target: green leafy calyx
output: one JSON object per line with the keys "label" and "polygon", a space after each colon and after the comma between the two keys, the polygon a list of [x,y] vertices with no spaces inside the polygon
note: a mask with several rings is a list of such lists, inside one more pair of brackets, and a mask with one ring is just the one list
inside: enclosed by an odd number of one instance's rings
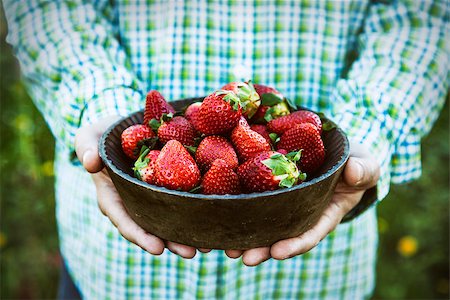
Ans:
{"label": "green leafy calyx", "polygon": [[243,103],[242,105],[240,98],[232,91],[224,90],[220,90],[216,92],[216,96],[222,95],[226,95],[223,98],[223,100],[227,102],[231,105],[233,109],[237,111],[240,107],[243,107]]}
{"label": "green leafy calyx", "polygon": [[279,180],[279,186],[288,188],[294,186],[298,181],[300,173],[295,163],[286,158],[287,157],[279,153],[277,153],[266,159],[261,162],[271,170],[273,175],[276,180]]}
{"label": "green leafy calyx", "polygon": [[135,175],[138,179],[142,180],[140,172],[142,169],[148,166],[150,159],[147,157],[146,157],[150,151],[150,150],[147,146],[143,145],[141,148],[141,150],[138,158],[135,163],[133,168]]}
{"label": "green leafy calyx", "polygon": [[281,103],[276,104],[268,109],[265,114],[264,119],[268,122],[279,117],[288,115],[290,114],[290,110],[288,105],[286,101],[282,101]]}
{"label": "green leafy calyx", "polygon": [[326,117],[323,113],[319,112],[317,114],[321,120],[322,124],[322,130],[325,131],[330,131],[337,128],[337,125],[333,122],[326,118]]}
{"label": "green leafy calyx", "polygon": [[237,95],[241,101],[242,105],[244,111],[250,119],[254,114],[255,114],[259,107],[261,102],[259,94],[256,91],[251,81],[246,82],[248,83],[243,82],[239,83],[238,86],[238,90]]}
{"label": "green leafy calyx", "polygon": [[267,106],[273,106],[282,102],[284,98],[281,95],[273,93],[266,93],[261,95],[261,104]]}
{"label": "green leafy calyx", "polygon": [[296,162],[298,162],[300,160],[303,149],[300,149],[302,150],[290,152],[286,154],[286,158],[291,161]]}
{"label": "green leafy calyx", "polygon": [[269,136],[271,140],[273,143],[277,143],[280,139],[278,135],[275,133],[269,133]]}
{"label": "green leafy calyx", "polygon": [[184,145],[184,146],[189,153],[194,156],[197,150],[197,147]]}
{"label": "green leafy calyx", "polygon": [[171,120],[174,116],[174,114],[172,113],[167,113],[169,114],[163,113],[159,120],[155,119],[157,118],[151,119],[149,122],[149,126],[153,129],[151,130],[157,131],[162,124]]}

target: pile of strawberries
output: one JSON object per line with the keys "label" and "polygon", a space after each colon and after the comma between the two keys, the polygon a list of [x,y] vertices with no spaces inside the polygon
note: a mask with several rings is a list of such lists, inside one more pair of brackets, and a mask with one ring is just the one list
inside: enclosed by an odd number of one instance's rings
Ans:
{"label": "pile of strawberries", "polygon": [[122,134],[122,147],[125,154],[135,161],[134,170],[136,177],[143,181],[170,189],[211,194],[235,194],[268,191],[293,186],[300,183],[306,179],[306,174],[310,175],[317,171],[325,160],[325,148],[321,137],[322,125],[320,117],[314,113],[306,110],[293,111],[285,97],[274,88],[249,82],[234,82],[228,84],[208,96],[201,102],[192,103],[183,113],[177,113],[158,91],[153,90],[147,94],[143,123],[128,127]]}

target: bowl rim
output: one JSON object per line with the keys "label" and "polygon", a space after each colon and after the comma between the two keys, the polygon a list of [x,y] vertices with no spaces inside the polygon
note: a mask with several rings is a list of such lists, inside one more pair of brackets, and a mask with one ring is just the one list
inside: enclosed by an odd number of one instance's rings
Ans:
{"label": "bowl rim", "polygon": [[[126,119],[130,118],[142,112],[144,110],[140,110],[121,118],[108,127],[108,128],[102,135],[99,141],[99,154],[106,167],[107,167],[124,180],[139,186],[142,188],[152,190],[153,192],[162,193],[185,198],[190,198],[206,200],[239,200],[252,199],[262,197],[274,196],[303,189],[313,185],[330,177],[340,169],[348,160],[350,153],[350,147],[348,138],[341,128],[339,127],[332,121],[327,118],[326,119],[336,125],[335,131],[336,129],[343,138],[344,146],[344,151],[340,159],[328,171],[321,175],[312,179],[311,181],[307,181],[293,187],[275,190],[273,191],[257,192],[245,194],[232,195],[228,194],[224,195],[212,195],[198,194],[175,190],[167,189],[167,188],[149,184],[129,175],[118,168],[106,154],[106,140],[114,129],[117,126]],[[196,98],[189,98],[171,101],[172,102],[202,99],[202,97]],[[299,106],[298,109],[311,111],[310,109]]]}

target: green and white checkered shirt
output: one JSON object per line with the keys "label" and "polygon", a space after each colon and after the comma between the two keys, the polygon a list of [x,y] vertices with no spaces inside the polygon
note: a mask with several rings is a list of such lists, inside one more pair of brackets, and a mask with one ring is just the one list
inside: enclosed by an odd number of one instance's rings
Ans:
{"label": "green and white checkered shirt", "polygon": [[366,143],[381,166],[382,174],[378,187],[380,200],[387,194],[390,182],[404,182],[420,176],[420,140],[429,131],[443,104],[449,81],[449,13],[448,1],[315,1],[311,0],[295,1],[236,0],[232,1],[101,0],[95,1],[27,1],[3,0],[9,27],[8,41],[14,46],[29,92],[48,123],[56,139],[56,198],[61,250],[72,274],[84,297],[90,299],[176,299],[212,298],[245,299],[294,298],[313,299],[326,298],[359,299],[369,296],[373,288],[377,238],[375,209],[371,209],[351,222],[341,225],[309,253],[284,261],[270,260],[254,268],[244,266],[241,261],[227,258],[223,251],[199,254],[193,260],[185,260],[167,251],[160,257],[152,256],[125,240],[97,208],[95,189],[89,175],[82,168],[69,160],[77,128],[112,114],[126,115],[142,108],[146,90],[157,89],[168,99],[202,96],[239,77],[274,86],[296,103],[329,114],[354,140]]}

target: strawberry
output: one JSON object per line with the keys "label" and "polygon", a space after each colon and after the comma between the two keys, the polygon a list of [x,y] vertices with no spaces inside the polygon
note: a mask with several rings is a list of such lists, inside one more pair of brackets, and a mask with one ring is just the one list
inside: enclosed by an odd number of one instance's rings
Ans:
{"label": "strawberry", "polygon": [[206,97],[199,109],[197,128],[200,132],[206,135],[225,134],[234,128],[242,114],[240,103],[240,100],[234,92],[228,92],[226,93],[219,91]]}
{"label": "strawberry", "polygon": [[269,135],[269,131],[268,131],[266,126],[262,124],[253,124],[249,127],[254,131],[258,133],[265,138],[268,143],[271,144],[272,142],[272,141]]}
{"label": "strawberry", "polygon": [[135,164],[133,169],[137,178],[141,180],[150,184],[154,184],[155,182],[154,177],[154,173],[155,163],[160,153],[160,150],[151,150],[147,148],[147,149],[142,152]]}
{"label": "strawberry", "polygon": [[259,107],[261,102],[259,96],[251,82],[246,83],[242,82],[231,82],[222,87],[222,90],[227,90],[232,91],[241,99],[242,107],[242,112],[245,117],[249,119],[255,114]]}
{"label": "strawberry", "polygon": [[219,136],[207,136],[199,144],[195,154],[195,159],[199,167],[202,172],[206,172],[210,168],[212,163],[217,159],[221,159],[225,161],[231,169],[236,169],[238,165],[238,159],[235,151],[232,145],[226,138]]}
{"label": "strawberry", "polygon": [[155,137],[155,133],[151,129],[151,128],[145,125],[140,124],[136,124],[129,127],[124,130],[121,135],[121,142],[122,148],[125,154],[130,158],[134,160],[138,158],[140,150],[142,145],[156,142],[151,138]]}
{"label": "strawberry", "polygon": [[282,93],[272,87],[260,84],[253,83],[254,87],[254,88],[260,97],[261,96],[264,94],[270,93],[283,97]]}
{"label": "strawberry", "polygon": [[250,158],[261,152],[266,151],[270,151],[271,147],[264,137],[259,134],[251,129],[244,117],[242,117],[239,121],[237,126],[233,130],[231,136],[231,140],[235,148],[238,155],[240,161],[244,162]]}
{"label": "strawberry", "polygon": [[224,160],[220,159],[216,159],[212,164],[210,168],[203,177],[201,185],[203,193],[208,195],[213,194],[221,195],[230,194],[239,194],[240,190],[240,184],[238,175],[232,169]]}
{"label": "strawberry", "polygon": [[314,124],[308,123],[300,123],[302,124],[297,124],[292,128],[286,131],[281,137],[277,147],[290,151],[302,150],[301,158],[299,164],[301,170],[309,174],[315,172],[323,163],[325,159],[325,148],[319,132]]}
{"label": "strawberry", "polygon": [[[275,190],[281,187],[291,187],[299,181],[306,179],[305,174],[299,172],[295,162],[288,160],[286,156],[277,152],[271,151],[266,151],[258,154],[238,167],[238,175],[243,186],[248,192],[259,192]],[[297,155],[294,159],[298,159]]]}
{"label": "strawberry", "polygon": [[[165,122],[163,117],[162,119],[162,123],[157,130],[157,134],[159,139],[163,144],[168,142],[170,140],[176,140],[185,145],[190,146],[194,146],[195,142],[196,132],[194,128],[190,122],[186,118],[179,116],[177,116]],[[152,120],[151,125],[157,127],[153,121]]]}
{"label": "strawberry", "polygon": [[189,191],[199,184],[201,177],[200,172],[193,158],[180,142],[170,139],[162,149],[156,161],[154,170],[155,174],[155,182],[158,186],[162,186],[174,190]]}
{"label": "strawberry", "polygon": [[184,114],[184,117],[192,124],[194,128],[198,131],[198,116],[201,104],[203,104],[200,102],[195,102],[188,106]]}
{"label": "strawberry", "polygon": [[149,125],[150,120],[155,119],[159,120],[163,114],[175,113],[174,109],[157,90],[152,90],[147,93],[144,114],[144,120],[143,124]]}
{"label": "strawberry", "polygon": [[290,114],[289,106],[286,100],[282,94],[277,90],[271,87],[263,85],[258,84],[254,84],[254,87],[261,99],[261,104],[255,114],[251,119],[252,122],[257,123],[266,123],[271,120],[282,116]]}
{"label": "strawberry", "polygon": [[288,154],[288,151],[284,149],[277,149],[277,152],[283,154],[284,155]]}
{"label": "strawberry", "polygon": [[304,110],[294,112],[289,115],[280,117],[276,119],[270,121],[267,126],[269,131],[275,133],[279,135],[283,134],[285,131],[293,127],[294,125],[302,123],[310,123],[315,125],[320,134],[322,130],[322,124],[319,116],[313,112]]}
{"label": "strawberry", "polygon": [[256,110],[258,104],[259,106],[259,97],[255,91],[251,84],[243,83],[231,83],[225,86],[224,89],[217,91],[205,98],[200,108],[198,126],[198,130],[202,133],[206,135],[225,134],[232,130],[236,125],[243,112],[250,117]]}

